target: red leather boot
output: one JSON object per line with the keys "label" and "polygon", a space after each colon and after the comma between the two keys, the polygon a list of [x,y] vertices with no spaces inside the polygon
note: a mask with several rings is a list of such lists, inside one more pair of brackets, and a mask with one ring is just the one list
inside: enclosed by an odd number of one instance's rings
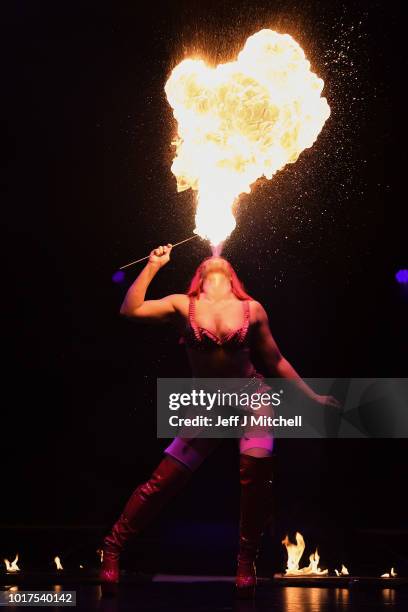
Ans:
{"label": "red leather boot", "polygon": [[102,548],[103,552],[103,558],[100,576],[103,595],[116,594],[119,581],[119,558],[124,546],[129,539],[138,533],[154,519],[163,507],[190,479],[192,472],[181,463],[166,454],[161,462],[152,474],[148,481],[140,485],[134,490],[118,520],[104,539]]}
{"label": "red leather boot", "polygon": [[247,455],[240,454],[240,474],[241,494],[240,517],[240,534],[238,562],[236,581],[236,592],[239,598],[250,598],[254,596],[256,585],[256,571],[255,562],[258,555],[260,542],[264,528],[272,516],[272,471],[274,459],[272,456],[259,458]]}

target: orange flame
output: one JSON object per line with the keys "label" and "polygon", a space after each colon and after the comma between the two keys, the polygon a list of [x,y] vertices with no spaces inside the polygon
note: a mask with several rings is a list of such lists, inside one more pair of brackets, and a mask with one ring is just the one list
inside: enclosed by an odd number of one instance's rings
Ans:
{"label": "orange flame", "polygon": [[330,109],[326,99],[320,96],[325,82],[313,73],[301,47],[290,35],[264,29],[249,37],[235,61],[211,68],[202,60],[185,59],[174,68],[165,86],[166,95],[178,125],[178,134],[174,143],[177,152],[172,165],[172,172],[176,176],[178,192],[190,188],[198,192],[195,232],[215,245],[220,244],[233,230],[236,224],[232,209],[241,193],[250,193],[252,184],[260,177],[270,178],[287,164],[295,162],[303,150],[312,146],[330,114]]}
{"label": "orange flame", "polygon": [[59,570],[63,570],[63,567],[60,560],[60,557],[56,556],[54,559],[54,561],[56,565],[56,569]]}
{"label": "orange flame", "polygon": [[286,546],[288,557],[285,575],[291,576],[300,575],[328,575],[328,569],[322,570],[319,567],[319,562],[320,558],[317,550],[309,556],[309,566],[301,568],[298,567],[305,548],[305,544],[303,536],[298,531],[295,536],[296,544],[291,543],[287,535],[281,543]]}
{"label": "orange flame", "polygon": [[282,544],[286,547],[288,556],[286,574],[288,574],[292,572],[296,572],[299,568],[299,564],[305,548],[305,544],[303,536],[298,532],[295,533],[296,545],[289,541],[288,534],[282,542]]}
{"label": "orange flame", "polygon": [[349,575],[349,571],[348,570],[345,566],[343,563],[340,572],[336,569],[335,568],[335,572],[337,576],[345,575]]}
{"label": "orange flame", "polygon": [[380,576],[384,578],[396,577],[398,575],[395,571],[394,568],[391,568],[391,572],[390,573],[386,573],[382,575]]}
{"label": "orange flame", "polygon": [[9,572],[16,572],[20,571],[20,569],[17,564],[17,563],[19,556],[17,552],[15,559],[11,564],[10,561],[8,559],[4,559],[4,562],[6,566],[6,571]]}

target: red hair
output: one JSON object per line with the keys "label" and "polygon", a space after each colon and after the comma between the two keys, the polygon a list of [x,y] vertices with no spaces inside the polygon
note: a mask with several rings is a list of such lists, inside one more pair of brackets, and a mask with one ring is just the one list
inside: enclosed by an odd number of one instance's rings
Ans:
{"label": "red hair", "polygon": [[[238,299],[243,300],[254,300],[246,291],[243,284],[239,279],[232,266],[228,261],[223,258],[219,258],[226,262],[231,278],[231,290]],[[213,257],[211,256],[204,259],[198,267],[191,281],[187,291],[187,295],[199,298],[201,291],[203,278],[202,273],[205,263]]]}

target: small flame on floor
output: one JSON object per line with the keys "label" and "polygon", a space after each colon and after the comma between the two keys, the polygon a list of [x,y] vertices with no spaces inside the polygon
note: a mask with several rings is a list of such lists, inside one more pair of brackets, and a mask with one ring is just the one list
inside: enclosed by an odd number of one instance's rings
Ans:
{"label": "small flame on floor", "polygon": [[383,578],[385,578],[396,577],[398,575],[395,571],[393,567],[391,568],[391,573],[386,573],[380,576]]}
{"label": "small flame on floor", "polygon": [[291,576],[300,575],[328,575],[328,569],[323,570],[319,568],[319,563],[320,557],[317,550],[309,556],[309,566],[301,568],[298,567],[305,548],[305,544],[303,536],[298,532],[295,533],[296,545],[289,541],[288,534],[282,542],[282,544],[286,547],[288,556],[287,565],[285,575]]}
{"label": "small flame on floor", "polygon": [[59,570],[63,570],[63,566],[62,565],[59,557],[57,555],[54,559],[54,561],[56,565],[56,569]]}
{"label": "small flame on floor", "polygon": [[17,552],[15,559],[11,564],[10,561],[8,559],[4,559],[4,562],[6,566],[6,571],[9,572],[16,572],[20,571],[20,569],[17,564],[17,563],[19,556]]}
{"label": "small flame on floor", "polygon": [[347,568],[346,568],[343,563],[342,566],[340,573],[336,568],[335,570],[336,576],[347,575],[349,575],[349,572]]}

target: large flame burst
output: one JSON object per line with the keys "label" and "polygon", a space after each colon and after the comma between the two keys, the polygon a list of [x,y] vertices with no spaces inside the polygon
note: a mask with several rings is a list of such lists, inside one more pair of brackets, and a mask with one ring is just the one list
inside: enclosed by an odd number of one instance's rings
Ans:
{"label": "large flame burst", "polygon": [[248,38],[236,61],[211,67],[202,60],[185,59],[174,68],[165,86],[165,91],[178,125],[178,135],[175,141],[176,153],[171,169],[176,177],[178,192],[190,188],[197,191],[196,232],[214,245],[221,243],[236,227],[232,207],[241,193],[250,193],[252,183],[263,176],[269,179],[287,164],[295,162],[304,149],[312,146],[330,114],[330,109],[326,99],[320,96],[325,82],[313,73],[301,47],[290,35],[264,29]]}

